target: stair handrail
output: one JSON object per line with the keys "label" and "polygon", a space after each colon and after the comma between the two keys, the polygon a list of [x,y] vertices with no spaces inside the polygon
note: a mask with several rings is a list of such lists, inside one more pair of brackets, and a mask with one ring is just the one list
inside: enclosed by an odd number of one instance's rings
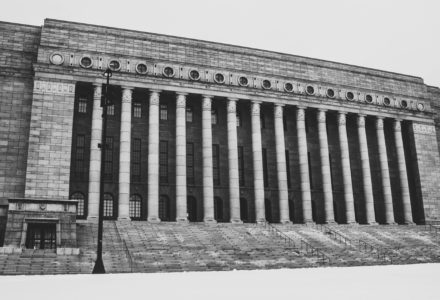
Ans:
{"label": "stair handrail", "polygon": [[327,233],[331,233],[332,234],[331,237],[332,239],[337,241],[340,242],[342,241],[346,247],[349,246],[353,246],[353,241],[347,237],[343,235],[337,231],[329,227],[324,224],[316,224],[316,227],[324,233],[327,234]]}
{"label": "stair handrail", "polygon": [[[305,249],[306,253],[318,257],[318,260],[322,263],[330,263],[330,258],[323,252],[319,249],[313,246],[304,240],[300,238],[296,238],[299,240],[300,249],[303,250]],[[268,228],[270,232],[274,232],[279,236],[289,241],[294,245],[296,244],[296,241],[292,238],[281,231],[271,224],[267,222],[260,222],[266,227],[264,228]]]}
{"label": "stair handrail", "polygon": [[117,235],[119,239],[122,243],[124,247],[124,251],[129,263],[130,272],[133,272],[133,259],[126,243],[125,238],[124,240],[120,234],[119,229],[115,220],[114,223],[116,229]]}

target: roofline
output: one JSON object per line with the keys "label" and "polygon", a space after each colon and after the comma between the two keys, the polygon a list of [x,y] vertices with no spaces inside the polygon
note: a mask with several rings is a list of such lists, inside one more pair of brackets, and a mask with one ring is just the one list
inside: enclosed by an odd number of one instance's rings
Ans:
{"label": "roofline", "polygon": [[11,22],[5,21],[1,21],[0,19],[0,24],[16,25],[22,26],[24,27],[28,27],[36,29],[40,28],[43,26],[32,25],[20,23]]}
{"label": "roofline", "polygon": [[217,42],[185,37],[176,36],[172,35],[155,33],[137,30],[127,29],[115,27],[78,22],[61,20],[57,19],[46,18],[45,21],[52,21],[89,26],[129,32],[136,33],[141,33],[153,35],[158,36],[162,36],[179,39],[190,41],[209,43],[217,45],[230,46],[243,49],[250,50],[256,50],[279,55],[283,55],[292,57],[299,58],[321,62],[337,64],[343,66],[353,67],[360,68],[366,70],[376,71],[381,72],[408,77],[421,80],[423,84],[424,82],[422,77],[400,73],[378,69],[345,63],[338,62],[315,58],[304,56],[297,55],[274,51],[255,48],[245,46],[235,45]]}

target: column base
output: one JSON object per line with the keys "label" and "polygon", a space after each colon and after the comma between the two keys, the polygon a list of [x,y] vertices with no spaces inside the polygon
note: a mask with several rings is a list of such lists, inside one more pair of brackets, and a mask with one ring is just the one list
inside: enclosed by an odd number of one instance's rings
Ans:
{"label": "column base", "polygon": [[204,221],[205,224],[215,224],[218,222],[213,218],[205,218]]}
{"label": "column base", "polygon": [[382,224],[384,225],[397,225],[397,223],[393,221],[394,222],[386,222]]}
{"label": "column base", "polygon": [[308,220],[304,220],[302,224],[307,225],[315,225],[316,224],[313,220],[309,219]]}
{"label": "column base", "polygon": [[231,219],[230,223],[235,224],[243,224],[243,221],[240,219]]}
{"label": "column base", "polygon": [[324,224],[329,225],[338,225],[338,223],[334,220],[328,220],[324,222]]}
{"label": "column base", "polygon": [[260,220],[256,220],[257,225],[258,224],[261,224],[270,223],[268,222],[264,219],[258,219]]}
{"label": "column base", "polygon": [[367,222],[366,225],[378,225],[380,224],[375,221],[370,221],[372,222]]}
{"label": "column base", "polygon": [[280,223],[283,224],[292,224],[292,221],[288,220],[280,220]]}
{"label": "column base", "polygon": [[159,217],[158,217],[152,216],[154,217],[148,217],[147,221],[153,223],[160,223],[161,221]]}
{"label": "column base", "polygon": [[345,224],[349,225],[358,225],[360,224],[355,221],[347,221],[348,222]]}
{"label": "column base", "polygon": [[189,220],[186,218],[176,218],[176,222],[181,223],[189,223]]}

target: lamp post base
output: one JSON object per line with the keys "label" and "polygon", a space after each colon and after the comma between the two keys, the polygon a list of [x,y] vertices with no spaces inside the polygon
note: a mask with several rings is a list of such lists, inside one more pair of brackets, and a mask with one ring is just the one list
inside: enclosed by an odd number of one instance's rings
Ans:
{"label": "lamp post base", "polygon": [[101,257],[101,259],[97,259],[94,266],[92,273],[93,274],[106,274],[103,262]]}

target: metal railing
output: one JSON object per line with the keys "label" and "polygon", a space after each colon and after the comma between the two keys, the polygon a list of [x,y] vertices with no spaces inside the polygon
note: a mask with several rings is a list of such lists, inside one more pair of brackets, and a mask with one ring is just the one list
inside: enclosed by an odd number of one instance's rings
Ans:
{"label": "metal railing", "polygon": [[133,259],[126,243],[125,238],[124,240],[120,234],[119,229],[117,225],[116,221],[114,221],[114,226],[116,230],[119,241],[123,244],[124,248],[125,249],[123,249],[129,264],[129,268],[131,273],[133,273],[134,263],[133,264]]}
{"label": "metal railing", "polygon": [[327,235],[334,240],[340,243],[345,245],[345,247],[349,246],[353,246],[353,244],[352,240],[348,238],[336,231],[323,224],[316,224],[315,226],[322,232]]}
{"label": "metal railing", "polygon": [[[284,241],[290,245],[292,245],[296,248],[298,248],[308,254],[317,257],[319,263],[330,263],[330,259],[327,255],[317,248],[313,246],[304,240],[299,238],[296,239],[300,240],[298,244],[294,239],[282,232],[278,229],[269,223],[267,222],[261,222],[264,226],[267,229],[273,234],[274,234],[278,237],[282,238]],[[298,245],[299,247],[296,246]]]}

